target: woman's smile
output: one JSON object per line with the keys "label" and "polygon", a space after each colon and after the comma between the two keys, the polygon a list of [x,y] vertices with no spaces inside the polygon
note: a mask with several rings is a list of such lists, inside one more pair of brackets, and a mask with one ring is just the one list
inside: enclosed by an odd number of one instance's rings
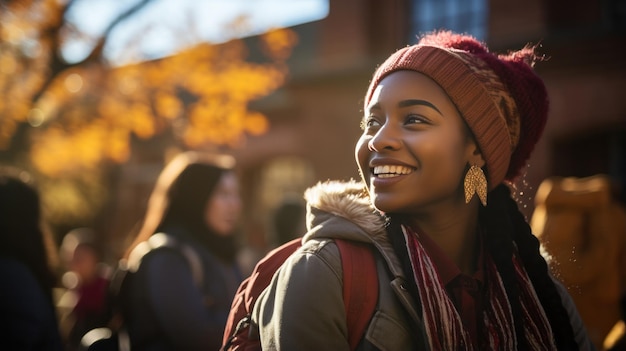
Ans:
{"label": "woman's smile", "polygon": [[372,169],[372,173],[375,177],[382,178],[391,178],[409,174],[415,170],[408,167],[397,165],[383,165],[381,166],[377,166]]}

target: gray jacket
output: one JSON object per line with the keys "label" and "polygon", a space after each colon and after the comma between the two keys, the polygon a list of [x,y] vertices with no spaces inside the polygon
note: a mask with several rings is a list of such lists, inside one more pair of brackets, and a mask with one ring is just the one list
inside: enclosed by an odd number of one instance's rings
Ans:
{"label": "gray jacket", "polygon": [[[307,190],[305,197],[308,203],[307,224],[308,231],[303,238],[303,246],[290,257],[277,272],[268,288],[260,295],[253,312],[253,321],[258,324],[263,350],[349,350],[345,310],[343,305],[341,260],[333,238],[347,239],[372,244],[377,250],[377,267],[379,282],[379,302],[358,350],[429,350],[421,318],[420,310],[406,288],[408,281],[402,270],[400,262],[388,240],[383,218],[372,206],[360,182],[323,182]],[[571,299],[559,283],[561,288],[563,300],[568,310],[581,350],[593,349]]]}

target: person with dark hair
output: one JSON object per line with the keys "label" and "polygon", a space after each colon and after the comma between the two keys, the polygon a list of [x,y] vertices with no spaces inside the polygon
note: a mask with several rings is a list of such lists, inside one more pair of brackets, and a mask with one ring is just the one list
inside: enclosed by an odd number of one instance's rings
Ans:
{"label": "person with dark hair", "polygon": [[333,239],[354,240],[370,245],[378,262],[379,291],[376,309],[358,346],[360,350],[594,350],[567,289],[552,276],[540,251],[540,246],[512,195],[511,185],[523,169],[544,128],[548,112],[548,96],[543,82],[531,67],[538,58],[533,45],[507,54],[495,54],[473,37],[442,30],[423,35],[417,44],[398,50],[376,69],[364,99],[363,131],[354,152],[363,182],[326,181],[307,190],[309,232],[304,235],[302,247],[285,262],[255,305],[252,320],[258,327],[263,350],[349,350],[348,331],[342,292],[343,276],[338,250]]}
{"label": "person with dark hair", "polygon": [[51,234],[43,224],[39,194],[30,174],[24,171],[12,168],[2,168],[0,172],[0,279],[2,280],[0,290],[0,350],[59,350],[63,349],[53,297],[53,289],[58,282],[51,263],[53,244]]}
{"label": "person with dark hair", "polygon": [[[125,259],[132,264],[136,256],[141,256],[137,273],[129,282],[130,301],[124,314],[132,349],[141,350],[215,350],[219,349],[232,298],[242,279],[240,269],[236,261],[237,247],[235,233],[242,206],[240,197],[237,177],[234,170],[234,159],[228,155],[210,156],[192,152],[185,152],[174,158],[161,173],[151,195],[143,224],[136,238],[125,255]],[[155,248],[145,253],[148,242]]]}

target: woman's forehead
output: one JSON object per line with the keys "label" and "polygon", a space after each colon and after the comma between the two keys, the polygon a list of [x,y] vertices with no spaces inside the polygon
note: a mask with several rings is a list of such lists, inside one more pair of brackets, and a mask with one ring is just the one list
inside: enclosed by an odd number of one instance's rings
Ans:
{"label": "woman's forehead", "polygon": [[448,104],[452,105],[452,102],[443,89],[433,80],[427,76],[419,72],[413,71],[402,70],[391,73],[382,79],[373,92],[372,97],[368,106],[368,110],[375,106],[380,107],[381,104],[417,99],[425,101],[435,105]]}

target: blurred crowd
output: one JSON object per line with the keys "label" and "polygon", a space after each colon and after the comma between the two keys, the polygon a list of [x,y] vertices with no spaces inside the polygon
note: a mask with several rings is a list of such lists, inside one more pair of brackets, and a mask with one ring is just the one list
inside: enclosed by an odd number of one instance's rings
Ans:
{"label": "blurred crowd", "polygon": [[[114,342],[120,350],[124,343],[143,350],[218,350],[233,295],[250,268],[237,259],[243,250],[237,235],[242,208],[234,160],[228,156],[211,156],[187,152],[177,156],[164,168],[154,186],[140,230],[117,264],[104,263],[103,239],[94,228],[80,227],[65,233],[57,246],[42,214],[38,189],[31,176],[22,170],[4,166],[0,175],[0,273],[3,281],[0,290],[0,349],[9,350],[99,350]],[[546,259],[555,276],[566,285],[576,303],[591,338],[598,350],[624,350],[626,291],[626,212],[609,177],[599,175],[586,178],[549,178],[542,183],[535,197],[536,205],[531,221],[534,233],[541,241]],[[287,201],[276,209],[272,222],[275,230],[273,247],[304,234],[305,207],[298,201]]]}

